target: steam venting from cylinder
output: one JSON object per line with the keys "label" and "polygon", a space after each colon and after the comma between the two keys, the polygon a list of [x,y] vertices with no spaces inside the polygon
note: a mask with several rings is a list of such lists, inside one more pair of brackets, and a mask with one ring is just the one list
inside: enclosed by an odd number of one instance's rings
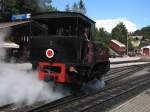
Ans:
{"label": "steam venting from cylinder", "polygon": [[[58,99],[64,96],[63,91],[64,90],[56,90],[54,91],[53,89],[55,85],[53,83],[49,84],[39,80],[36,72],[30,71],[29,73],[29,69],[31,69],[31,64],[29,63],[22,64],[10,63],[6,63],[2,60],[5,56],[5,50],[1,45],[0,48],[0,89],[0,106],[3,105],[11,103],[14,103],[18,105],[22,104],[32,104],[38,101],[46,100],[50,101]],[[5,35],[10,33],[10,29],[6,29],[4,30],[0,29],[0,44],[3,44],[6,37],[10,35]]]}

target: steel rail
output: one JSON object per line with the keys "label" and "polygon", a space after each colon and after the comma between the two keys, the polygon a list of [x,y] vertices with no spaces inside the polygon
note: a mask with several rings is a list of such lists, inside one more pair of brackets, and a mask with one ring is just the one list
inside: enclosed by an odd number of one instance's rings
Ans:
{"label": "steel rail", "polygon": [[[102,105],[102,104],[107,102],[111,100],[128,92],[135,90],[140,87],[146,85],[150,84],[150,76],[146,77],[142,78],[144,79],[139,78],[139,80],[134,80],[134,83],[129,83],[129,81],[127,85],[123,84],[110,88],[102,92],[98,93],[97,94],[88,96],[83,98],[78,98],[80,99],[74,100],[74,101],[67,104],[64,104],[56,108],[49,109],[48,112],[54,111],[67,112],[82,112],[87,111],[91,112],[88,110],[91,109],[98,105]],[[42,112],[44,111],[39,111]]]}
{"label": "steel rail", "polygon": [[[103,91],[110,90],[110,86],[109,88],[105,88],[101,90],[96,92],[96,93],[95,92],[91,94],[81,96],[82,97],[75,97],[75,98],[64,101],[57,103],[53,103],[53,105],[50,104],[52,103],[50,103],[46,105],[44,105],[40,107],[27,111],[28,112],[42,112],[44,109],[44,111],[52,108],[56,108],[61,105],[68,104],[72,102],[76,101],[83,98],[88,97],[88,95],[91,95],[89,96],[93,95],[100,92],[103,93]],[[132,72],[133,72],[133,71],[132,70]]]}

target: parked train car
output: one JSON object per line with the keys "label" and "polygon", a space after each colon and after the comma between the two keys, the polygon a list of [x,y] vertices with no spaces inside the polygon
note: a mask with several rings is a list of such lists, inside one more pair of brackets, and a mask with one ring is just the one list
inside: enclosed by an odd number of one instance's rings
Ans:
{"label": "parked train car", "polygon": [[126,46],[120,42],[116,40],[111,40],[109,44],[109,47],[120,55],[123,55],[126,51]]}
{"label": "parked train car", "polygon": [[53,12],[49,13],[45,13],[34,15],[31,19],[35,21],[42,27],[47,30],[47,34],[42,34],[39,36],[32,36],[31,42],[30,45],[30,59],[33,66],[33,69],[37,69],[39,72],[39,77],[41,80],[48,81],[53,81],[57,83],[65,84],[70,85],[81,85],[86,82],[93,80],[95,78],[100,79],[110,68],[110,63],[109,58],[108,49],[102,47],[102,45],[97,42],[94,42],[95,26],[95,22],[87,17],[79,13],[71,12]]}

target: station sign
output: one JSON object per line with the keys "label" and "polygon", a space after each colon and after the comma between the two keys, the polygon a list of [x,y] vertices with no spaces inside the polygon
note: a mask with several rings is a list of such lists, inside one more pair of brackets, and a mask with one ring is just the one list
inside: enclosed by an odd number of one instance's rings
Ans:
{"label": "station sign", "polygon": [[26,20],[30,18],[31,18],[31,14],[29,12],[28,14],[24,14],[12,15],[11,19],[12,21],[21,20]]}

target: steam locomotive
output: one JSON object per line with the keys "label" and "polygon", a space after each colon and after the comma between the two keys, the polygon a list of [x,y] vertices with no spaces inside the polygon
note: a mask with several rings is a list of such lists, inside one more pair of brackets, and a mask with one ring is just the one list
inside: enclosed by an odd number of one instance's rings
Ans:
{"label": "steam locomotive", "polygon": [[56,83],[71,85],[82,85],[82,84],[90,81],[96,78],[101,79],[104,74],[110,69],[110,64],[108,52],[108,49],[103,47],[103,45],[98,42],[94,42],[95,28],[95,22],[84,15],[79,13],[71,12],[52,12],[50,13],[43,13],[35,15],[31,18],[46,32],[40,35],[36,36],[32,36],[32,38],[30,44],[30,58],[32,65],[33,69],[37,69],[39,74],[39,79],[42,80],[49,82],[49,81],[53,81]]}

